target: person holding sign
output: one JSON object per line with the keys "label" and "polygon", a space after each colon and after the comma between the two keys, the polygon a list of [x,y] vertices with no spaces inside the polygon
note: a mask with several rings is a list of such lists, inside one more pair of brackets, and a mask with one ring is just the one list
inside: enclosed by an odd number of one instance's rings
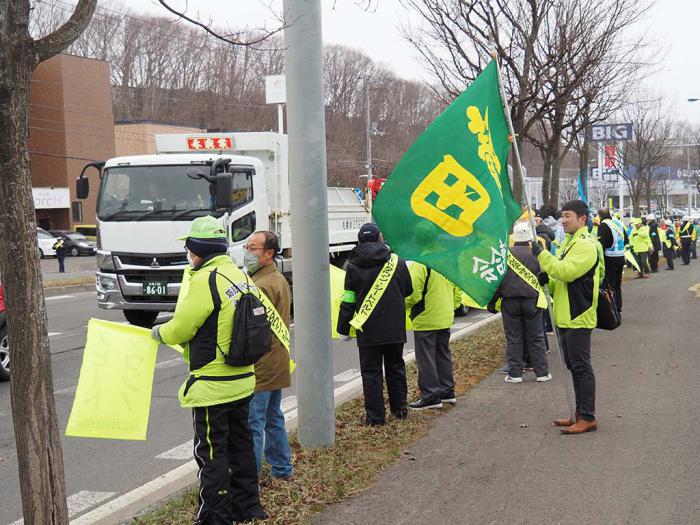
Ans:
{"label": "person holding sign", "polygon": [[366,223],[358,232],[359,244],[350,252],[345,281],[345,288],[338,319],[337,332],[347,340],[352,326],[356,329],[366,413],[365,424],[373,426],[385,424],[385,413],[383,393],[382,362],[385,370],[391,413],[398,419],[406,419],[408,411],[406,373],[403,357],[403,347],[406,341],[406,324],[405,299],[412,294],[413,289],[409,272],[404,260],[399,258],[388,249],[376,224]]}
{"label": "person holding sign", "polygon": [[199,466],[200,492],[196,524],[229,525],[233,522],[268,518],[259,501],[259,487],[253,443],[248,421],[249,404],[255,388],[254,366],[230,366],[227,362],[234,326],[234,314],[243,290],[250,290],[249,280],[227,255],[228,243],[226,230],[215,217],[206,216],[194,219],[188,233],[183,238],[190,267],[184,272],[183,283],[173,319],[164,324],[154,326],[152,333],[154,339],[169,345],[180,344],[184,346],[184,358],[189,364],[190,374],[178,392],[181,406],[193,409],[194,455]]}
{"label": "person holding sign", "polygon": [[[249,421],[253,437],[258,473],[261,473],[263,449],[267,463],[271,465],[271,478],[289,480],[292,476],[291,452],[285,425],[285,418],[281,408],[282,389],[291,386],[290,355],[279,339],[273,336],[270,352],[263,356],[255,365],[256,388],[250,404]],[[290,323],[291,291],[287,281],[277,268],[275,261],[279,248],[278,238],[272,231],[260,231],[250,236],[245,246],[244,264],[255,285],[268,297],[288,328]]]}
{"label": "person holding sign", "polygon": [[509,383],[522,383],[524,350],[527,348],[531,365],[535,373],[537,382],[545,382],[553,379],[548,369],[546,354],[545,334],[542,323],[542,313],[547,304],[540,283],[547,283],[546,274],[542,274],[537,259],[531,252],[531,244],[534,238],[531,226],[528,222],[520,221],[513,226],[514,245],[509,252],[508,269],[488,308],[491,312],[495,311],[494,303],[500,298],[502,318],[506,340],[506,352],[508,372],[504,380]]}

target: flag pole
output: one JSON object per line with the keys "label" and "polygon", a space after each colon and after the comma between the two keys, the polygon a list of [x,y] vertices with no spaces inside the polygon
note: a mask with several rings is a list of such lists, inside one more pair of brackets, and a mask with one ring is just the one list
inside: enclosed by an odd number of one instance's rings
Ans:
{"label": "flag pole", "polygon": [[[499,90],[504,111],[509,128],[517,169],[526,198],[526,203],[529,220],[533,235],[533,243],[537,241],[538,237],[536,231],[536,227],[531,207],[531,201],[528,187],[525,183],[523,175],[522,164],[519,149],[507,99],[503,86],[499,60],[496,52],[493,52],[493,57],[496,62],[498,76]],[[553,327],[555,343],[557,347],[560,359],[560,363],[563,376],[565,378],[569,375],[565,362],[563,349],[561,345],[560,336],[553,313],[552,302],[547,286],[543,287],[547,303],[547,307]],[[571,375],[571,381],[565,381],[565,387],[567,400],[573,422],[576,422],[576,413],[573,386],[573,376]],[[544,337],[548,337],[545,332]]]}

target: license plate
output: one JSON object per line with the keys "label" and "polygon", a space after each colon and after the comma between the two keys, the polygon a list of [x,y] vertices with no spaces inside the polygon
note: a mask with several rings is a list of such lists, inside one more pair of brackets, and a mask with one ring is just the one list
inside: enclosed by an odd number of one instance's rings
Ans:
{"label": "license plate", "polygon": [[167,295],[167,282],[145,282],[143,285],[143,291],[144,295],[153,296],[163,296]]}

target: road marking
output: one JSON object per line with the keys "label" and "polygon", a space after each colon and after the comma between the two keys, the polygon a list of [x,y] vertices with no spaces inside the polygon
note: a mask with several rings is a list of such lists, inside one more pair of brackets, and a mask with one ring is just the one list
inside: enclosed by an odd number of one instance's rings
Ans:
{"label": "road marking", "polygon": [[[80,513],[112,497],[117,493],[113,492],[81,491],[67,498],[68,513],[70,517]],[[10,525],[23,525],[24,523],[23,519],[20,519]]]}
{"label": "road marking", "polygon": [[[143,509],[143,500],[151,501],[158,492],[158,498],[162,499],[173,493],[173,486],[176,490],[183,489],[197,482],[196,475],[198,468],[196,462],[192,460],[153,480],[142,485],[71,521],[71,525],[92,525],[98,522],[103,523],[114,523],[120,521],[115,517],[121,514],[124,520],[135,513]],[[361,392],[362,386],[361,376],[342,385],[334,390],[334,401],[337,405]],[[450,341],[474,332],[489,323],[501,318],[500,314],[492,315],[466,328],[450,335]],[[294,408],[285,412],[285,421],[289,422],[288,431],[296,426],[296,419],[298,415],[296,407],[296,398],[292,395],[282,400],[292,406],[292,398],[294,397]],[[415,360],[415,354],[411,352],[404,355],[407,363]],[[124,513],[127,508],[129,513]]]}
{"label": "road marking", "polygon": [[48,336],[51,337],[59,336],[63,334],[59,332],[48,332]]}
{"label": "road marking", "polygon": [[155,369],[164,369],[171,368],[181,365],[179,364],[184,364],[182,357],[177,357],[172,359],[155,364]]}
{"label": "road marking", "polygon": [[297,396],[291,395],[286,397],[281,400],[281,408],[282,412],[286,412],[295,408],[297,404]]}
{"label": "road marking", "polygon": [[59,390],[54,391],[54,395],[58,395],[69,394],[75,393],[77,389],[77,386],[73,386],[75,387],[70,387]]}
{"label": "road marking", "polygon": [[354,369],[349,369],[333,377],[334,382],[347,382],[359,377],[361,373],[360,370]]}
{"label": "road marking", "polygon": [[53,296],[47,297],[46,296],[45,301],[47,301],[62,299],[74,298],[74,295],[60,295],[58,296]]}
{"label": "road marking", "polygon": [[193,445],[192,440],[188,442],[183,444],[175,447],[155,457],[158,459],[183,460],[191,459],[193,456]]}

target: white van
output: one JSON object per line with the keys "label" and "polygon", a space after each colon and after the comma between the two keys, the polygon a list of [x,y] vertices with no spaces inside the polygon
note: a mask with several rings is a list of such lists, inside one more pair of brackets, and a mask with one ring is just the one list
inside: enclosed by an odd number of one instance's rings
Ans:
{"label": "white van", "polygon": [[53,247],[57,239],[46,231],[40,228],[37,228],[37,233],[39,252],[42,259],[46,257],[55,256],[55,252]]}

